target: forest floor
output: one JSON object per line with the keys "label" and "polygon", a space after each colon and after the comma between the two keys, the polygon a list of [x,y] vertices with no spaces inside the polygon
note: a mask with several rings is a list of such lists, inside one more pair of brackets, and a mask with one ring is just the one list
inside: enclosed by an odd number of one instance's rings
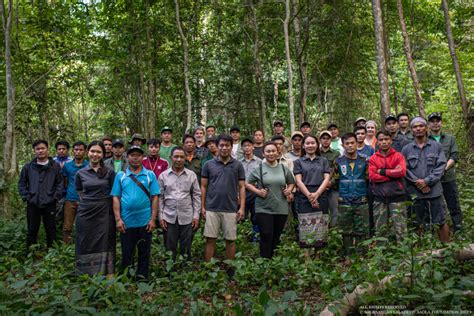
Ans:
{"label": "forest floor", "polygon": [[[316,255],[307,256],[296,244],[291,226],[287,227],[281,246],[272,260],[265,260],[258,257],[258,244],[250,242],[251,226],[248,221],[238,226],[237,259],[231,262],[223,260],[224,246],[222,241],[218,243],[215,260],[205,264],[202,259],[204,244],[201,227],[196,234],[193,245],[193,262],[173,261],[164,249],[162,238],[157,238],[155,233],[152,249],[151,275],[149,283],[137,283],[120,274],[109,280],[102,276],[74,276],[74,246],[66,246],[60,243],[48,251],[43,245],[26,255],[24,243],[26,228],[24,215],[19,215],[13,219],[0,219],[0,314],[118,314],[179,314],[288,315],[315,315],[328,304],[353,291],[357,285],[367,282],[376,282],[388,275],[398,276],[379,295],[363,295],[359,301],[360,312],[367,311],[367,307],[381,308],[386,312],[427,311],[449,311],[453,313],[474,312],[474,300],[471,295],[474,291],[474,267],[473,262],[456,260],[452,252],[474,241],[474,170],[459,173],[458,183],[460,188],[462,206],[465,218],[463,232],[453,236],[453,242],[447,246],[442,244],[428,231],[420,237],[412,231],[400,246],[391,241],[384,246],[374,246],[375,239],[365,242],[368,252],[364,255],[354,255],[349,264],[341,258],[342,242],[337,230],[331,230],[328,246]],[[448,251],[443,259],[423,258],[416,255],[422,252],[447,247]],[[235,270],[235,275],[231,279],[226,271],[230,266]],[[401,279],[409,274],[411,280],[410,284],[403,283]],[[117,267],[121,256],[119,244],[117,240]],[[40,239],[44,246],[44,233],[40,232]]]}

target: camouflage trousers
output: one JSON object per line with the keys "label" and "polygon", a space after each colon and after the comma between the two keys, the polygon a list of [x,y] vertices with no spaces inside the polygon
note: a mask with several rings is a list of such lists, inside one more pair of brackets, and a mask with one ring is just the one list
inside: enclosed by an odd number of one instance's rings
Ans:
{"label": "camouflage trousers", "polygon": [[396,236],[397,242],[400,242],[406,234],[407,230],[407,226],[406,221],[407,221],[406,206],[406,202],[385,203],[376,201],[374,201],[374,206],[373,211],[374,215],[375,231],[376,236],[386,236],[387,231]]}
{"label": "camouflage trousers", "polygon": [[[358,246],[359,243],[368,238],[369,234],[369,211],[367,203],[359,204],[343,204],[339,203],[338,210],[337,226],[342,232],[345,256],[349,256],[353,254],[354,249]],[[362,252],[362,248],[358,248],[358,252]]]}

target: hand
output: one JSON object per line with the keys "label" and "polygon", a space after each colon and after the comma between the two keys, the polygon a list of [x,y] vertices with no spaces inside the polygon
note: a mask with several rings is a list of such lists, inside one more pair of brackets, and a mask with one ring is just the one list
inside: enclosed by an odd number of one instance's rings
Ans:
{"label": "hand", "polygon": [[428,185],[426,183],[423,179],[420,179],[416,180],[415,184],[418,189],[420,190],[424,188],[424,187]]}
{"label": "hand", "polygon": [[320,201],[316,200],[312,202],[311,201],[311,206],[314,208],[319,208],[319,202]]}
{"label": "hand", "polygon": [[256,194],[260,197],[264,199],[267,197],[268,193],[268,189],[264,188],[258,190],[260,191]]}
{"label": "hand", "polygon": [[291,203],[292,202],[294,201],[294,194],[293,193],[289,193],[291,194],[287,196],[287,202]]}
{"label": "hand", "polygon": [[245,210],[243,209],[239,209],[239,210],[236,215],[236,220],[239,221],[243,219],[244,219],[245,215]]}
{"label": "hand", "polygon": [[156,227],[156,225],[155,220],[151,219],[150,220],[146,228],[147,232],[149,232],[149,233],[153,231]]}
{"label": "hand", "polygon": [[426,194],[430,192],[431,190],[429,186],[426,186],[421,189],[422,193]]}
{"label": "hand", "polygon": [[165,231],[167,231],[167,223],[166,221],[162,219],[161,221],[160,219],[160,227]]}
{"label": "hand", "polygon": [[376,173],[379,174],[380,174],[381,170],[382,169],[377,169]]}
{"label": "hand", "polygon": [[122,219],[120,219],[116,221],[116,229],[121,233],[125,234],[126,232],[126,228],[124,223]]}
{"label": "hand", "polygon": [[203,208],[201,210],[201,215],[204,220],[206,220],[206,210],[207,209]]}
{"label": "hand", "polygon": [[192,222],[192,229],[195,230],[199,227],[199,219],[193,219]]}
{"label": "hand", "polygon": [[292,191],[287,187],[284,187],[286,188],[282,189],[283,194],[288,197],[291,193],[292,195]]}

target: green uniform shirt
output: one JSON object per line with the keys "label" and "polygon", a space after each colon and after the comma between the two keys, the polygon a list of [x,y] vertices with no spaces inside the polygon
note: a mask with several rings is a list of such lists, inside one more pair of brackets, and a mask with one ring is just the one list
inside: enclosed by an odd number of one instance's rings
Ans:
{"label": "green uniform shirt", "polygon": [[262,168],[258,166],[250,173],[247,179],[248,183],[256,184],[260,189],[262,186],[262,178],[263,180],[263,186],[269,190],[267,197],[263,199],[258,196],[256,197],[255,208],[256,213],[262,213],[278,215],[288,215],[289,209],[288,203],[286,197],[283,195],[282,188],[289,184],[294,184],[295,180],[291,171],[284,165],[279,163],[274,168],[264,162],[261,164]]}
{"label": "green uniform shirt", "polygon": [[160,147],[160,157],[168,161],[168,165],[170,166],[172,165],[171,154],[172,149],[176,147],[178,145],[172,144],[170,146],[166,147],[162,145]]}
{"label": "green uniform shirt", "polygon": [[[453,135],[441,132],[439,136],[432,135],[430,132],[429,138],[433,139],[441,144],[447,161],[451,159],[457,162],[458,160],[458,149],[455,138]],[[441,179],[441,182],[449,182],[456,180],[455,170],[455,166],[446,171]]]}

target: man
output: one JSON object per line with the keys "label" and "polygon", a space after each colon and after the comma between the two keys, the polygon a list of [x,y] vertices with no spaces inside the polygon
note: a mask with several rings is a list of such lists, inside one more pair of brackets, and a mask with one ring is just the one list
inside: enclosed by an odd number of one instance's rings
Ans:
{"label": "man", "polygon": [[291,137],[292,149],[289,153],[288,151],[288,157],[293,161],[294,161],[300,158],[302,153],[302,146],[303,136],[302,132],[298,131],[295,131]]}
{"label": "man", "polygon": [[167,251],[171,251],[174,259],[176,258],[179,241],[180,254],[186,256],[187,260],[191,260],[191,249],[193,237],[193,230],[197,229],[199,225],[199,215],[201,208],[201,193],[196,174],[190,170],[185,168],[184,165],[186,158],[184,149],[181,147],[175,147],[172,152],[171,156],[172,160],[172,167],[164,171],[158,178],[159,187],[162,188],[159,211],[159,215],[160,225],[164,232],[165,247]]}
{"label": "man", "polygon": [[144,155],[143,149],[139,146],[130,146],[127,152],[127,157],[129,161],[129,167],[124,171],[117,172],[111,194],[113,198],[113,208],[117,229],[120,233],[120,237],[122,250],[122,260],[121,265],[123,269],[133,266],[135,252],[137,249],[137,262],[136,275],[138,279],[148,280],[149,272],[149,264],[152,236],[152,232],[155,228],[155,223],[158,213],[158,209],[160,189],[155,174],[142,166]]}
{"label": "man", "polygon": [[337,150],[341,155],[341,157],[344,153],[344,148],[343,148],[341,139],[339,137],[339,130],[337,124],[333,123],[329,123],[326,130],[328,130],[331,134],[331,147],[333,150]]}
{"label": "man", "polygon": [[363,117],[358,117],[354,122],[353,124],[354,128],[361,126],[365,126],[365,125],[367,121],[367,119]]}
{"label": "man", "polygon": [[56,152],[56,156],[52,158],[54,161],[59,164],[61,168],[63,168],[65,163],[74,160],[68,154],[70,147],[70,143],[64,140],[60,141],[56,142],[55,147]]}
{"label": "man", "polygon": [[399,152],[401,152],[402,148],[407,144],[410,142],[407,140],[397,132],[399,127],[397,118],[394,115],[390,114],[386,117],[385,122],[385,129],[391,134],[392,140],[392,148]]}
{"label": "man", "polygon": [[344,155],[335,160],[334,173],[334,179],[339,192],[338,225],[342,231],[344,251],[345,256],[351,256],[355,247],[369,236],[369,213],[367,201],[367,182],[368,178],[367,169],[368,165],[367,160],[363,157],[358,156],[357,149],[356,135],[353,133],[347,133],[342,136],[342,141],[345,151]]}
{"label": "man", "polygon": [[170,127],[166,126],[161,129],[161,138],[160,153],[160,157],[168,161],[168,166],[172,165],[171,164],[171,152],[174,147],[176,147],[176,145],[172,143],[172,135],[173,131]]}
{"label": "man", "polygon": [[220,135],[217,139],[216,143],[219,151],[218,157],[207,162],[204,166],[202,172],[201,186],[202,194],[202,206],[201,215],[206,221],[204,229],[204,235],[206,238],[204,257],[205,261],[210,261],[214,254],[217,238],[222,228],[226,245],[226,259],[234,260],[236,251],[235,242],[237,235],[237,222],[243,219],[245,214],[245,172],[242,164],[238,161],[231,157],[231,151],[233,139],[228,135]]}
{"label": "man", "polygon": [[365,140],[367,132],[366,127],[362,126],[356,126],[354,129],[354,134],[356,135],[357,143],[357,154],[362,157],[366,158],[368,160],[375,152],[374,148],[370,146],[365,144]]}
{"label": "man", "polygon": [[285,136],[284,135],[284,125],[282,120],[275,120],[273,124],[273,136],[282,136],[284,140],[284,144],[283,153],[286,153],[291,150],[291,143],[289,139]]}
{"label": "man", "polygon": [[196,142],[194,136],[193,136],[189,134],[185,134],[183,137],[183,147],[186,155],[185,166],[188,170],[189,169],[195,173],[198,179],[199,182],[201,178],[201,174],[202,162],[199,156],[197,156],[196,151]]}
{"label": "man", "polygon": [[124,148],[124,143],[121,139],[117,139],[113,141],[112,145],[112,149],[113,155],[112,157],[105,160],[104,161],[104,166],[112,170],[116,173],[120,171],[124,171],[128,168],[128,163],[127,158],[124,157],[125,147]]}
{"label": "man", "polygon": [[134,134],[133,134],[130,141],[129,140],[129,145],[134,146],[144,146],[146,143],[146,138],[144,138],[142,134],[136,133]]}
{"label": "man", "polygon": [[310,135],[312,131],[312,129],[311,125],[308,121],[304,121],[300,126],[300,131],[303,135],[304,136]]}
{"label": "man", "polygon": [[430,131],[429,138],[438,142],[441,144],[447,161],[443,177],[441,178],[441,182],[443,189],[443,193],[451,218],[453,225],[453,231],[456,232],[462,229],[462,213],[459,201],[459,197],[455,172],[455,165],[458,160],[458,149],[455,138],[453,135],[446,133],[442,131],[442,117],[440,113],[434,112],[429,115],[428,118]]}
{"label": "man", "polygon": [[230,135],[232,138],[232,150],[231,154],[232,158],[239,160],[243,157],[243,154],[240,141],[240,137],[241,135],[239,126],[235,125],[233,125],[230,129]]}
{"label": "man", "polygon": [[61,171],[64,178],[64,186],[66,189],[66,193],[64,205],[63,235],[63,242],[66,244],[71,244],[72,240],[71,236],[75,220],[79,198],[76,188],[75,177],[78,171],[88,165],[88,161],[84,159],[86,150],[86,144],[81,141],[76,141],[73,145],[74,160],[66,163]]}
{"label": "man", "polygon": [[27,249],[31,245],[37,243],[37,238],[40,225],[42,220],[45,228],[47,241],[47,246],[51,247],[56,237],[55,222],[56,203],[62,197],[63,185],[63,180],[61,174],[61,167],[53,159],[48,157],[48,142],[44,140],[37,140],[32,145],[35,154],[35,158],[31,162],[24,165],[21,171],[18,186],[20,195],[23,201],[27,203],[27,235],[26,239]]}
{"label": "man", "polygon": [[218,150],[215,142],[217,138],[213,137],[208,137],[210,138],[206,139],[205,145],[209,152],[208,159],[206,160],[209,160],[217,157],[218,153]]}
{"label": "man", "polygon": [[204,144],[205,144],[205,131],[203,127],[202,126],[198,126],[194,131],[194,136],[196,144],[196,154],[201,160],[207,157],[208,153],[208,151]]}
{"label": "man", "polygon": [[384,226],[390,227],[398,242],[401,242],[405,235],[407,230],[406,221],[406,193],[404,179],[406,172],[406,162],[404,156],[400,153],[391,148],[392,140],[390,133],[387,131],[381,131],[376,134],[377,139],[377,143],[379,150],[369,159],[369,173],[370,187],[374,198],[373,207],[375,234],[380,236]]}
{"label": "man", "polygon": [[[254,155],[254,141],[250,138],[246,138],[242,140],[241,145],[243,150],[244,156],[240,161],[242,163],[245,173],[245,178],[247,178],[250,174],[262,161],[260,158]],[[250,218],[252,223],[252,233],[251,242],[257,242],[256,234],[260,232],[259,231],[255,215],[255,203],[256,195],[246,189],[245,218],[250,214]]]}
{"label": "man", "polygon": [[[331,148],[331,138],[332,136],[330,132],[326,130],[321,132],[319,136],[320,142],[320,148],[321,156],[327,159],[331,168],[331,176],[334,172],[333,168],[335,159],[341,155],[338,151]],[[338,199],[339,197],[337,189],[335,185],[334,181],[331,181],[331,185],[328,189],[329,212],[330,214],[330,226],[335,228],[337,221]]]}
{"label": "man", "polygon": [[408,182],[407,190],[409,194],[416,196],[412,206],[412,209],[416,216],[415,224],[419,226],[431,227],[432,224],[439,225],[438,234],[439,239],[444,242],[449,242],[449,228],[445,221],[445,215],[444,202],[442,198],[443,189],[440,181],[444,173],[446,166],[446,158],[443,151],[442,145],[435,141],[428,138],[427,131],[427,123],[425,119],[421,117],[415,117],[410,123],[415,140],[403,147],[402,152],[407,162],[407,171],[406,178]]}
{"label": "man", "polygon": [[404,138],[407,142],[410,142],[414,140],[414,138],[409,127],[409,115],[406,113],[401,113],[397,115],[397,118],[399,127],[398,134]]}
{"label": "man", "polygon": [[216,127],[213,125],[208,125],[206,128],[206,139],[211,137],[215,137],[216,135]]}
{"label": "man", "polygon": [[148,148],[148,152],[147,156],[143,160],[143,167],[151,171],[155,174],[157,180],[161,173],[168,169],[168,162],[160,157],[160,149],[161,141],[158,139],[149,139],[147,142]]}
{"label": "man", "polygon": [[254,145],[254,155],[261,159],[263,159],[264,158],[263,153],[263,147],[265,140],[264,131],[259,129],[258,129],[253,132]]}
{"label": "man", "polygon": [[112,147],[113,139],[109,136],[104,136],[102,139],[102,141],[104,145],[106,151],[104,157],[104,159],[107,159],[112,157],[113,155],[112,151]]}
{"label": "man", "polygon": [[288,156],[289,155],[284,153],[284,143],[285,139],[284,136],[280,135],[274,135],[271,139],[272,142],[274,142],[277,148],[278,158],[277,157],[278,162],[279,162],[286,165],[287,166],[289,170],[293,172],[293,166],[294,168],[293,160]]}

